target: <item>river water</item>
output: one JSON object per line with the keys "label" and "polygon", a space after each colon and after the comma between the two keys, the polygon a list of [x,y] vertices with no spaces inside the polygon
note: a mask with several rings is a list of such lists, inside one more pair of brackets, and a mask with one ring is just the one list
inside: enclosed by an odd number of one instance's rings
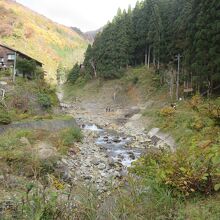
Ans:
{"label": "river water", "polygon": [[113,163],[118,163],[122,164],[124,168],[130,167],[132,163],[140,157],[144,150],[142,149],[136,148],[132,148],[130,144],[132,143],[133,139],[132,137],[125,136],[124,134],[120,134],[114,131],[108,130],[103,129],[94,124],[87,124],[81,127],[86,130],[89,130],[97,133],[98,134],[98,138],[96,140],[96,144],[102,147],[106,150],[107,154],[112,160]]}

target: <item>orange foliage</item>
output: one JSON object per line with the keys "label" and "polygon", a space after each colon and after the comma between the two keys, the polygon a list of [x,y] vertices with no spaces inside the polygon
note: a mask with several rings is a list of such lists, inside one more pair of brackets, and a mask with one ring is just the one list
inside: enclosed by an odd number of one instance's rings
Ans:
{"label": "orange foliage", "polygon": [[47,72],[49,77],[56,78],[56,72],[59,62],[63,62],[61,63],[68,68],[71,68],[75,62],[79,62],[83,59],[83,55],[86,49],[88,42],[71,29],[62,25],[55,23],[43,16],[36,13],[13,1],[0,1],[0,19],[1,23],[0,34],[0,42],[1,42],[22,52],[38,60],[44,64],[44,67]]}

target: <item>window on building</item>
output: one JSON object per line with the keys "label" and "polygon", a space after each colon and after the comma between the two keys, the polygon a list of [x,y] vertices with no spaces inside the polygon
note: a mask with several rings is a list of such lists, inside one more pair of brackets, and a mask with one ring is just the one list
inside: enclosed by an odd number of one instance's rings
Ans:
{"label": "window on building", "polygon": [[15,60],[15,55],[13,54],[8,54],[8,60]]}
{"label": "window on building", "polygon": [[3,63],[4,62],[4,58],[2,57],[0,57],[0,62]]}

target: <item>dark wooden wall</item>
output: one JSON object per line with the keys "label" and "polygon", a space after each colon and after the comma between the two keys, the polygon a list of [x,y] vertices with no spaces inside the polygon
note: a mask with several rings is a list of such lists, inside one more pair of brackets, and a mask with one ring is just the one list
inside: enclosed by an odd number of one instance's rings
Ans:
{"label": "dark wooden wall", "polygon": [[1,66],[2,62],[2,57],[4,61],[4,63],[6,66],[7,67],[13,66],[14,62],[13,60],[8,60],[8,54],[10,54],[14,55],[15,53],[14,51],[1,46],[0,47],[0,69],[2,65]]}

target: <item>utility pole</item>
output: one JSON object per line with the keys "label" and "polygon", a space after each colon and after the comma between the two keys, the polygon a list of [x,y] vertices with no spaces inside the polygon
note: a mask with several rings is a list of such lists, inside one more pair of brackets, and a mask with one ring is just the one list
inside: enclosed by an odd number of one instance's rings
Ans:
{"label": "utility pole", "polygon": [[16,60],[17,54],[15,51],[14,57],[15,55],[14,59],[14,63],[13,72],[13,82],[15,82],[16,70]]}

